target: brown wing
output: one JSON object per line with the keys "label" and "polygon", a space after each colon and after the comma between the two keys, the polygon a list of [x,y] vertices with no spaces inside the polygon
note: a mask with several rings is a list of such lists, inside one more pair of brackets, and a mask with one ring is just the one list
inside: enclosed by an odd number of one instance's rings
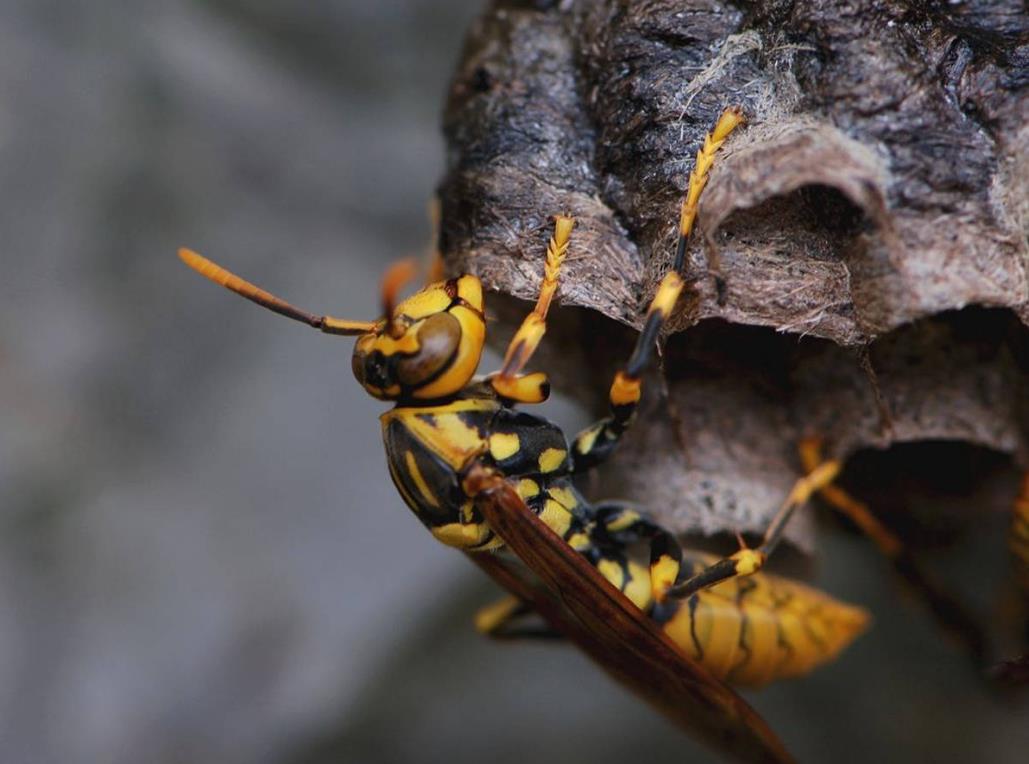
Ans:
{"label": "brown wing", "polygon": [[531,585],[518,576],[498,556],[487,553],[470,553],[473,560],[512,594],[532,604],[538,612],[610,674],[695,737],[722,752],[748,762],[789,762],[794,761],[764,720],[737,694],[684,655],[652,621],[531,512],[516,492],[502,477],[483,468],[473,468],[468,481],[479,486],[477,504],[489,525],[547,588]]}

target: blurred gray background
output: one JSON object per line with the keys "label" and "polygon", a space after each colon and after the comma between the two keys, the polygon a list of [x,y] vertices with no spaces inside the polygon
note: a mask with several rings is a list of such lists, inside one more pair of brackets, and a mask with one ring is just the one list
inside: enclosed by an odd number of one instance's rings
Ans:
{"label": "blurred gray background", "polygon": [[[133,762],[562,762],[691,761],[711,758],[565,647],[494,645],[473,634],[469,616],[494,593],[465,559],[431,540],[398,499],[386,473],[376,418],[383,406],[363,395],[349,374],[350,341],[325,337],[250,306],[188,273],[173,253],[187,244],[306,308],[354,318],[375,317],[378,276],[392,258],[424,252],[429,232],[425,206],[444,165],[438,123],[446,82],[478,3],[443,0],[296,3],[285,0],[6,1],[0,5],[0,553],[0,763]],[[993,698],[920,612],[899,601],[885,566],[861,541],[836,534],[827,543],[819,583],[841,597],[874,607],[877,626],[835,665],[805,680],[748,695],[803,761],[930,760],[1024,762],[1029,738],[1027,708]],[[558,400],[545,411],[567,427],[583,423],[585,414]],[[975,537],[987,557],[1002,546],[1002,519]]]}

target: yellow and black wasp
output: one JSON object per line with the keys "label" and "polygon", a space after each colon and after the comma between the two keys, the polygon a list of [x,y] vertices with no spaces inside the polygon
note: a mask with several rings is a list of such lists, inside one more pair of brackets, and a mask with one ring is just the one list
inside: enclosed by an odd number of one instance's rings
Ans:
{"label": "yellow and black wasp", "polygon": [[[662,328],[684,289],[682,272],[687,242],[716,152],[743,119],[738,109],[727,109],[700,149],[681,211],[676,259],[655,293],[634,351],[609,388],[610,415],[579,433],[570,444],[557,425],[515,407],[545,401],[550,391],[545,374],[522,372],[541,341],[575,223],[570,216],[556,215],[537,302],[514,336],[498,372],[475,378],[486,335],[482,284],[472,274],[428,284],[403,302],[396,299],[414,269],[408,262],[393,266],[383,280],[383,318],[369,323],[307,314],[191,251],[182,249],[179,256],[198,273],[269,309],[328,333],[357,336],[351,367],[357,380],[370,395],[395,405],[380,418],[390,473],[407,506],[439,541],[465,551],[515,596],[481,612],[476,624],[484,633],[501,634],[532,610],[671,717],[719,746],[750,759],[789,760],[778,740],[744,701],[721,682],[752,686],[805,673],[836,656],[866,627],[867,613],[803,585],[758,572],[779,540],[792,512],[835,478],[840,464],[829,461],[812,465],[783,503],[760,545],[719,560],[683,549],[672,534],[626,503],[590,503],[577,491],[575,479],[603,462],[614,451],[640,400],[642,374],[651,361]],[[506,546],[537,579],[496,552]]]}

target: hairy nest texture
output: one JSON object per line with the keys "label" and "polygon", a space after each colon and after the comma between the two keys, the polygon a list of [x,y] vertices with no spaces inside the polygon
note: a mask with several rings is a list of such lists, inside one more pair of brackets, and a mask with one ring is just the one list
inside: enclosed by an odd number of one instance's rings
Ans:
{"label": "hairy nest texture", "polygon": [[[741,105],[750,123],[730,137],[716,161],[687,254],[688,290],[671,320],[660,371],[653,373],[639,417],[602,480],[606,491],[631,496],[681,532],[760,531],[797,477],[796,442],[805,435],[820,435],[835,457],[888,448],[898,472],[937,455],[939,446],[988,451],[1004,465],[998,496],[1013,494],[1016,471],[1029,466],[1029,18],[1018,1],[984,0],[959,4],[890,0],[766,0],[732,3],[715,0],[573,0],[564,2],[495,2],[473,26],[452,86],[444,121],[450,154],[443,184],[440,246],[450,270],[477,273],[494,293],[503,323],[516,321],[537,292],[553,213],[572,213],[577,220],[546,347],[536,365],[551,372],[555,385],[602,412],[607,377],[625,357],[658,280],[671,264],[681,201],[696,151],[725,106]],[[791,541],[810,549],[810,530],[802,519],[791,527]]]}

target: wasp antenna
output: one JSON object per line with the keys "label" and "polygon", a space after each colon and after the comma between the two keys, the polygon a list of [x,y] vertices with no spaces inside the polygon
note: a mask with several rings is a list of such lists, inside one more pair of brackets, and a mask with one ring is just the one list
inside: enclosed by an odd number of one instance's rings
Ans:
{"label": "wasp antenna", "polygon": [[189,267],[206,278],[274,312],[331,334],[355,335],[372,331],[376,325],[371,322],[350,321],[327,316],[317,316],[297,308],[283,300],[232,273],[208,259],[189,249],[180,248],[178,254],[181,260]]}
{"label": "wasp antenna", "polygon": [[413,279],[417,271],[417,265],[413,259],[406,259],[392,264],[385,274],[382,281],[382,297],[384,318],[389,323],[389,333],[395,337],[403,331],[398,327],[394,326],[393,315],[397,302],[397,296],[404,285]]}

